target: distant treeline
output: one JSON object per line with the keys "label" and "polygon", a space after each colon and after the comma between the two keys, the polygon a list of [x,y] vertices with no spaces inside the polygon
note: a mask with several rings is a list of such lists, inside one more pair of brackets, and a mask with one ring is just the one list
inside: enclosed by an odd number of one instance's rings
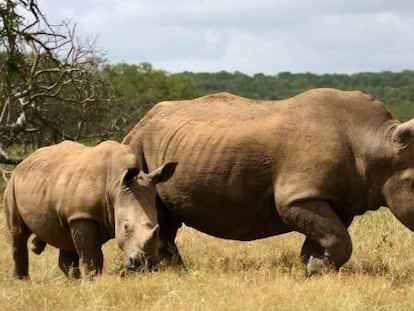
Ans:
{"label": "distant treeline", "polygon": [[226,91],[242,96],[259,99],[282,99],[290,97],[309,89],[323,87],[330,87],[345,90],[360,90],[370,94],[383,101],[388,108],[397,119],[404,120],[414,117],[414,71],[391,72],[387,71],[377,73],[337,74],[326,74],[320,75],[309,73],[295,73],[284,72],[274,75],[255,74],[251,76],[238,72],[231,73],[222,71],[217,73],[194,73],[188,72],[172,75],[170,76],[175,78],[179,77],[183,80],[189,80],[194,90],[194,95],[197,96],[215,92]]}
{"label": "distant treeline", "polygon": [[313,88],[330,87],[345,90],[360,90],[374,96],[384,102],[395,118],[403,121],[414,117],[414,71],[391,72],[387,71],[376,73],[338,74],[324,74],[320,75],[309,73],[294,73],[284,72],[274,75],[255,74],[251,76],[238,72],[231,73],[223,71],[215,73],[198,73],[186,72],[175,74],[170,74],[165,71],[154,69],[151,64],[145,63],[136,65],[132,64],[121,63],[106,66],[104,71],[125,105],[125,110],[132,119],[127,123],[131,126],[149,109],[159,101],[182,99],[188,99],[212,93],[225,91],[249,98],[275,100],[287,98]]}
{"label": "distant treeline", "polygon": [[[22,74],[10,77],[0,70],[0,87],[7,91],[9,87],[16,91],[7,97],[5,92],[0,92],[0,131],[0,147],[7,148],[17,144],[25,146],[30,145],[34,148],[58,142],[64,139],[80,139],[91,138],[93,142],[97,140],[110,139],[121,140],[124,136],[152,106],[161,101],[171,100],[190,99],[212,93],[225,91],[249,98],[272,100],[284,99],[313,88],[330,87],[345,90],[359,90],[373,95],[384,102],[395,118],[404,121],[414,117],[414,71],[347,74],[326,74],[320,75],[309,73],[296,74],[285,72],[274,75],[255,74],[251,76],[238,72],[197,73],[187,72],[172,74],[160,69],[155,69],[150,63],[131,64],[125,63],[105,64],[93,68],[93,75],[100,77],[93,88],[93,100],[78,101],[77,95],[83,88],[69,87],[61,90],[58,97],[46,95],[35,99],[36,107],[25,103],[26,97],[18,98],[16,94],[28,94],[27,98],[34,97],[31,80]],[[49,89],[38,80],[38,94],[42,95],[43,90]],[[99,97],[110,92],[110,96],[104,98]],[[19,82],[21,87],[14,87]],[[50,79],[54,78],[50,73]],[[85,85],[86,91],[89,85]],[[109,91],[106,85],[110,86]]]}

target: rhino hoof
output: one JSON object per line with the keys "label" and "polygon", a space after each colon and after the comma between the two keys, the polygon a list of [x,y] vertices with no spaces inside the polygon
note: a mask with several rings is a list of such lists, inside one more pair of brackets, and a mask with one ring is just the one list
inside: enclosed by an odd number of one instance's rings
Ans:
{"label": "rhino hoof", "polygon": [[30,279],[29,275],[23,275],[13,274],[11,277],[12,280],[25,281],[29,281]]}
{"label": "rhino hoof", "polygon": [[327,267],[327,262],[325,258],[318,258],[311,255],[308,262],[307,267],[307,277],[312,277],[310,276],[321,274],[325,267]]}

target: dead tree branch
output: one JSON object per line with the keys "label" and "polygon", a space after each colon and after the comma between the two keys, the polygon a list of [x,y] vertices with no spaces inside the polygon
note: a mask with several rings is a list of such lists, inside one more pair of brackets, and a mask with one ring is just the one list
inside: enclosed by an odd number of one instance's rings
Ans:
{"label": "dead tree branch", "polygon": [[20,143],[33,142],[33,135],[37,135],[36,141],[46,144],[55,143],[62,139],[79,139],[100,133],[106,124],[107,128],[103,130],[102,136],[109,137],[115,129],[109,127],[111,120],[104,120],[111,103],[116,101],[115,93],[109,84],[104,81],[99,72],[104,60],[97,49],[94,41],[80,41],[76,36],[76,26],[66,22],[56,25],[50,25],[39,8],[36,0],[5,0],[0,6],[0,86],[0,147]]}
{"label": "dead tree branch", "polygon": [[24,158],[16,157],[12,157],[7,154],[4,150],[0,148],[0,163],[5,164],[16,164],[20,163],[23,159]]}

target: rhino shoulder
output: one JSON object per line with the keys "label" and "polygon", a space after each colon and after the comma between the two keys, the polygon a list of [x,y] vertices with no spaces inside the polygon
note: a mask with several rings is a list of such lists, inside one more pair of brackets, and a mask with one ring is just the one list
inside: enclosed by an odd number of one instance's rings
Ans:
{"label": "rhino shoulder", "polygon": [[117,142],[113,141],[105,141],[94,147],[90,155],[90,161],[99,161],[102,165],[111,166],[104,169],[110,169],[110,171],[119,171],[121,175],[125,170],[132,168],[137,167],[137,156],[132,150],[131,146]]}

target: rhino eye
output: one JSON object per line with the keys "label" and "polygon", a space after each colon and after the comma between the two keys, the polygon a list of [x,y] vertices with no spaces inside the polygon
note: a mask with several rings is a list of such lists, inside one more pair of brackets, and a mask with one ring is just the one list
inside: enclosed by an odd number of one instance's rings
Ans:
{"label": "rhino eye", "polygon": [[131,231],[131,229],[130,225],[126,223],[125,225],[124,223],[123,230],[124,235],[128,235]]}

